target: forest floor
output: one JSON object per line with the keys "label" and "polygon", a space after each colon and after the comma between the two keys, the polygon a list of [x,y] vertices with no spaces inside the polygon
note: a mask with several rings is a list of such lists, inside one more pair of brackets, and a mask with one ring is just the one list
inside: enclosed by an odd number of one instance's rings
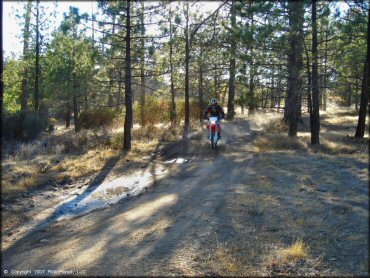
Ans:
{"label": "forest floor", "polygon": [[[111,154],[97,170],[62,184],[28,188],[27,192],[3,196],[2,213],[2,274],[30,270],[32,275],[69,274],[94,276],[155,275],[185,275],[268,276],[275,275],[368,276],[369,227],[368,156],[368,134],[361,140],[353,139],[357,118],[355,112],[337,108],[321,115],[321,145],[314,147],[309,144],[310,136],[307,116],[299,127],[298,140],[287,138],[286,128],[280,123],[281,114],[259,112],[252,119],[240,114],[234,122],[222,122],[222,137],[218,150],[214,151],[210,149],[204,128],[192,133],[188,141],[180,140],[169,143],[160,143],[135,149],[130,153]],[[2,169],[14,170],[19,161],[5,160],[2,164]],[[99,161],[93,155],[85,164],[92,160]]]}

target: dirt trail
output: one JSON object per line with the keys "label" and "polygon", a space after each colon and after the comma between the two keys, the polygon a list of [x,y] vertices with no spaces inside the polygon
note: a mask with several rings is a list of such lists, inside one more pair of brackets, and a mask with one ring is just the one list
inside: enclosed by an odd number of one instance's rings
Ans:
{"label": "dirt trail", "polygon": [[[32,275],[50,274],[67,274],[112,276],[118,275],[273,275],[281,273],[295,275],[329,275],[368,274],[368,191],[364,174],[366,163],[291,151],[271,153],[259,153],[254,146],[255,130],[246,119],[239,119],[231,123],[223,123],[222,140],[217,151],[212,151],[204,135],[191,138],[188,143],[181,141],[165,147],[161,157],[156,157],[148,166],[154,177],[153,186],[145,193],[137,197],[123,199],[114,205],[71,219],[48,223],[18,239],[2,253],[2,272],[30,270]],[[298,238],[310,247],[308,258],[292,262],[279,261],[278,251],[287,247]],[[187,159],[185,163],[166,164],[165,162],[177,158]],[[166,174],[157,176],[156,169],[167,168]],[[313,174],[320,168],[323,173],[317,177]]]}

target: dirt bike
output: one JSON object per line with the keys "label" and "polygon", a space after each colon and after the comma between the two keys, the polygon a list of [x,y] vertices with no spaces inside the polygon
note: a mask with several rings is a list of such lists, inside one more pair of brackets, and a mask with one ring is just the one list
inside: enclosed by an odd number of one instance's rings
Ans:
{"label": "dirt bike", "polygon": [[217,149],[217,144],[219,139],[218,132],[218,124],[220,120],[218,117],[212,117],[212,115],[209,119],[209,122],[207,126],[209,133],[208,139],[210,140],[212,149]]}

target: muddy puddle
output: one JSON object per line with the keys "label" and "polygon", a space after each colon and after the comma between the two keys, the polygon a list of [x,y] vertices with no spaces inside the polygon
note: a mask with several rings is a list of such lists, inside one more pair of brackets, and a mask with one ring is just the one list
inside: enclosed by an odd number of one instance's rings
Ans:
{"label": "muddy puddle", "polygon": [[104,182],[97,186],[92,188],[87,188],[65,199],[55,211],[56,220],[68,219],[85,214],[94,210],[106,207],[112,205],[129,196],[136,196],[144,191],[154,183],[154,177],[157,178],[164,176],[168,172],[164,166],[158,165],[155,170],[150,169],[146,169],[142,171],[138,171],[129,176],[123,176],[110,181]]}

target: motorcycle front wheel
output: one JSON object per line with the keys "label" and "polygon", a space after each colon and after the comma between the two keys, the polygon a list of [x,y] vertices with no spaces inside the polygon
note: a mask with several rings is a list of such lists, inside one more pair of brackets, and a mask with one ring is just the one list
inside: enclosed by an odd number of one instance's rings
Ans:
{"label": "motorcycle front wheel", "polygon": [[211,145],[212,149],[216,149],[217,147],[217,143],[216,139],[215,134],[214,132],[211,132]]}

